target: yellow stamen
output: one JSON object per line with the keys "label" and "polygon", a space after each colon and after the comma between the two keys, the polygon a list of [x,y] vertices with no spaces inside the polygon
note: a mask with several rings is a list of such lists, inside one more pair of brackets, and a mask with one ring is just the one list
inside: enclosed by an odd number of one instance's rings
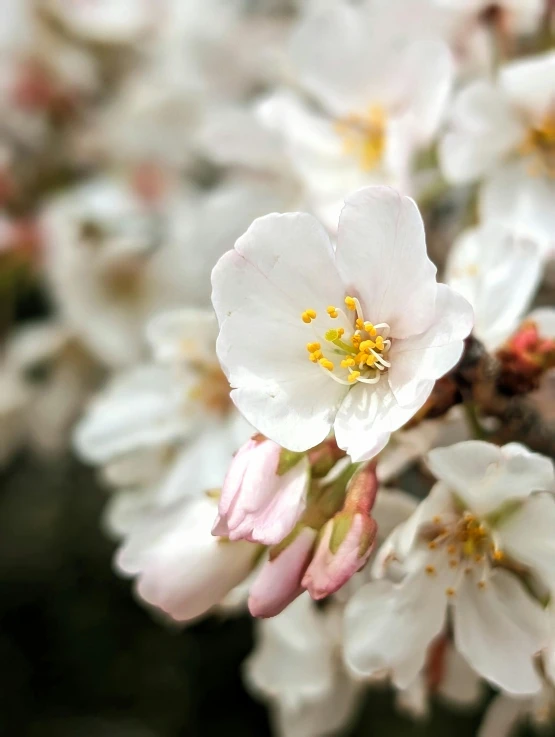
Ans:
{"label": "yellow stamen", "polygon": [[364,327],[365,331],[369,333],[371,336],[375,336],[377,332],[376,328],[374,327],[372,323],[368,321],[364,323]]}
{"label": "yellow stamen", "polygon": [[340,337],[344,335],[345,331],[343,328],[339,328],[338,331],[338,333]]}
{"label": "yellow stamen", "polygon": [[377,336],[375,342],[375,346],[378,350],[382,351],[384,348],[384,341],[382,336]]}
{"label": "yellow stamen", "polygon": [[317,317],[317,313],[312,309],[309,309],[302,313],[301,318],[304,323],[308,324],[314,319]]}
{"label": "yellow stamen", "polygon": [[432,565],[427,565],[425,569],[426,573],[429,575],[435,575],[436,571],[435,567]]}
{"label": "yellow stamen", "polygon": [[366,340],[361,342],[359,346],[359,350],[362,352],[369,353],[370,350],[376,347],[376,343],[375,343],[371,340]]}
{"label": "yellow stamen", "polygon": [[350,373],[348,377],[348,381],[352,383],[356,381],[360,376],[361,375],[359,371],[354,371]]}
{"label": "yellow stamen", "polygon": [[318,362],[321,366],[329,371],[333,371],[334,369],[334,364],[329,360],[325,358],[320,358]]}
{"label": "yellow stamen", "polygon": [[331,306],[328,306],[326,311],[330,317],[334,319],[338,317],[338,313],[336,308],[335,307],[330,305]]}
{"label": "yellow stamen", "polygon": [[451,587],[448,587],[445,591],[446,595],[449,597],[453,597],[455,594],[455,589]]}
{"label": "yellow stamen", "polygon": [[349,310],[353,311],[356,310],[356,305],[355,301],[353,297],[348,296],[346,297],[345,298],[345,304]]}
{"label": "yellow stamen", "polygon": [[316,342],[312,342],[314,343],[308,343],[306,346],[308,352],[312,353],[320,349],[321,347],[320,343]]}
{"label": "yellow stamen", "polygon": [[357,318],[355,322],[355,325],[357,329],[362,330],[364,329],[364,323],[362,319],[361,318]]}
{"label": "yellow stamen", "polygon": [[371,354],[367,357],[366,364],[368,366],[373,366],[376,362],[376,357],[372,354]]}
{"label": "yellow stamen", "polygon": [[342,368],[347,368],[351,367],[355,365],[355,360],[351,357],[349,357],[343,360],[342,360],[340,364]]}

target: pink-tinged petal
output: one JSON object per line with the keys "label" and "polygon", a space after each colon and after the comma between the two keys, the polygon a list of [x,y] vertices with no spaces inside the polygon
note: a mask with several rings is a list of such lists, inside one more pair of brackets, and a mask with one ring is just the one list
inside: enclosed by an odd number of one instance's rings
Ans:
{"label": "pink-tinged petal", "polygon": [[540,690],[541,682],[532,660],[544,644],[546,635],[544,614],[538,603],[533,601],[514,574],[497,569],[483,587],[473,573],[465,575],[457,591],[454,612],[455,646],[478,673],[495,685],[515,695],[533,694]]}
{"label": "pink-tinged petal", "polygon": [[341,404],[335,419],[334,428],[338,445],[348,453],[355,462],[372,458],[384,448],[388,441],[391,433],[404,425],[426,401],[433,387],[433,382],[429,382],[415,398],[413,406],[400,408],[386,380],[383,376],[377,385],[368,385],[359,383],[350,390]]}
{"label": "pink-tinged petal", "polygon": [[115,557],[115,565],[119,572],[127,576],[137,576],[137,594],[148,603],[161,609],[177,621],[186,621],[200,616],[217,604],[251,572],[258,548],[247,542],[232,543],[222,542],[210,535],[210,527],[214,514],[214,505],[211,500],[203,498],[195,502],[188,501],[159,510],[151,509],[147,517],[136,523]]}
{"label": "pink-tinged petal", "polygon": [[307,589],[313,599],[320,600],[334,593],[339,589],[358,571],[365,565],[370,556],[377,531],[377,523],[371,518],[359,513],[353,516],[349,530],[335,553],[330,549],[335,519],[330,520],[325,526],[317,546],[315,553],[302,581],[303,587]]}
{"label": "pink-tinged petal", "polygon": [[303,458],[294,467],[284,474],[269,481],[268,494],[264,500],[259,499],[257,507],[254,502],[250,510],[248,496],[241,516],[235,522],[235,513],[230,519],[231,528],[228,536],[232,540],[246,539],[252,542],[259,542],[266,545],[273,545],[279,543],[292,531],[305,509],[309,480],[309,463],[307,458]]}
{"label": "pink-tinged petal", "polygon": [[255,617],[272,617],[278,614],[304,591],[301,582],[311,557],[317,533],[314,529],[304,526],[292,542],[272,560],[268,560],[263,566],[251,589],[248,605],[250,613]]}
{"label": "pink-tinged petal", "polygon": [[445,285],[439,284],[437,288],[437,297],[434,321],[425,332],[413,337],[393,342],[388,358],[391,364],[387,379],[397,401],[401,406],[412,405],[416,396],[420,393],[422,387],[441,377],[456,365],[463,351],[463,340],[471,331],[474,317],[472,308],[465,298]]}
{"label": "pink-tinged petal", "polygon": [[439,150],[440,162],[444,176],[451,182],[458,183],[471,181],[480,177],[497,166],[504,157],[521,142],[525,134],[525,129],[509,102],[501,91],[488,81],[481,80],[472,83],[460,92],[455,99],[451,119],[451,128],[440,142]]}
{"label": "pink-tinged petal", "polygon": [[348,197],[340,217],[338,233],[337,264],[348,292],[360,298],[366,320],[376,323],[386,322],[390,325],[392,337],[399,339],[418,334],[429,328],[433,320],[436,297],[436,269],[427,256],[423,222],[415,201],[387,187],[366,187]]}
{"label": "pink-tinged petal", "polygon": [[428,575],[423,568],[410,575],[399,585],[383,580],[370,583],[362,587],[348,603],[345,614],[345,659],[348,667],[358,676],[369,676],[390,670],[395,685],[403,689],[412,683],[424,665],[429,643],[444,628],[447,601],[440,571],[436,577]]}

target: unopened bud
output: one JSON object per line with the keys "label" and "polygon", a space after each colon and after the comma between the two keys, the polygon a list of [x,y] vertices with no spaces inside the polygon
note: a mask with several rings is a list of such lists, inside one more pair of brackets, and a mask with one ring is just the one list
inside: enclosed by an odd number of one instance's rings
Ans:
{"label": "unopened bud", "polygon": [[530,392],[539,387],[541,377],[547,371],[555,366],[555,336],[547,329],[550,322],[544,319],[547,313],[551,313],[551,323],[554,319],[552,310],[542,309],[532,314],[507,341],[498,351],[497,357],[501,365],[499,384],[502,389],[513,394],[520,394]]}
{"label": "unopened bud", "polygon": [[278,614],[303,592],[302,580],[310,561],[317,533],[312,527],[299,526],[290,536],[279,545],[277,551],[271,551],[269,560],[264,564],[258,576],[251,587],[248,605],[250,613],[256,617],[272,617]]}
{"label": "unopened bud", "polygon": [[340,588],[358,571],[364,566],[370,557],[377,532],[377,525],[374,519],[362,512],[355,513],[341,512],[328,522],[324,527],[314,556],[301,583],[309,592],[313,599],[318,600],[336,592]]}
{"label": "unopened bud", "polygon": [[242,446],[233,459],[223,484],[217,518],[213,530],[214,535],[225,536],[232,540],[244,539],[269,545],[277,544],[290,533],[304,511],[310,475],[308,461],[304,454],[291,452],[258,434]]}

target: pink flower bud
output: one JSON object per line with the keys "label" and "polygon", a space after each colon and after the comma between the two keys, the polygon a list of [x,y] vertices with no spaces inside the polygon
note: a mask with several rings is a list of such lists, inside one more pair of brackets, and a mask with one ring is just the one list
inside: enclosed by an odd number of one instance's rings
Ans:
{"label": "pink flower bud", "polygon": [[226,536],[231,540],[243,539],[272,546],[282,541],[293,529],[305,508],[309,477],[309,465],[305,455],[291,453],[272,441],[256,435],[242,446],[233,459],[224,482],[218,510],[219,514],[213,528],[213,535]]}
{"label": "pink flower bud", "polygon": [[310,560],[317,533],[313,528],[303,526],[290,543],[275,556],[265,563],[251,588],[248,605],[251,614],[256,617],[272,617],[277,615],[305,590],[301,583]]}
{"label": "pink flower bud", "polygon": [[362,513],[350,514],[343,511],[325,524],[313,558],[302,580],[302,586],[307,589],[313,599],[318,600],[336,592],[340,588],[358,571],[364,566],[370,556],[377,531],[377,525],[374,519]]}

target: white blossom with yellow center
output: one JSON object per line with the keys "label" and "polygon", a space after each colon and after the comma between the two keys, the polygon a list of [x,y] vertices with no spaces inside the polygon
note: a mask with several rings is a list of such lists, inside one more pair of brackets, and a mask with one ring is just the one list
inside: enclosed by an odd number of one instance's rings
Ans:
{"label": "white blossom with yellow center", "polygon": [[443,118],[454,74],[450,49],[438,38],[424,40],[404,24],[400,24],[397,3],[312,3],[300,17],[293,29],[289,51],[292,70],[297,76],[294,90],[278,90],[260,106],[261,118],[280,138],[314,212],[329,229],[336,228],[338,215],[345,197],[360,187],[375,184],[389,184],[407,192],[412,190],[411,173],[415,153],[431,143]]}
{"label": "white blossom with yellow center", "polygon": [[429,467],[439,481],[407,522],[396,528],[379,551],[374,572],[379,579],[358,590],[347,611],[347,662],[358,674],[371,675],[381,670],[391,670],[395,683],[401,687],[411,682],[423,666],[429,643],[445,629],[451,614],[455,646],[477,673],[511,694],[536,694],[542,686],[533,659],[548,640],[542,601],[555,593],[555,501],[551,493],[554,487],[553,462],[515,443],[500,447],[481,441],[467,441],[429,453]]}
{"label": "white blossom with yellow center", "polygon": [[445,176],[452,184],[480,180],[484,181],[480,196],[481,218],[501,221],[516,230],[550,242],[555,228],[555,210],[552,205],[555,198],[555,52],[551,51],[509,63],[502,67],[494,80],[479,79],[464,87],[454,100],[450,128],[439,144],[440,163]]}
{"label": "white blossom with yellow center", "polygon": [[260,217],[213,270],[213,301],[221,327],[216,350],[232,387],[231,398],[246,418],[260,432],[286,448],[300,452],[321,443],[333,427],[338,442],[355,460],[371,457],[385,446],[391,432],[405,424],[428,398],[435,381],[456,363],[472,324],[472,311],[466,300],[446,286],[436,283],[435,268],[427,256],[422,219],[414,202],[386,187],[367,187],[348,198],[340,218],[336,251],[323,227],[310,215],[298,213]]}

